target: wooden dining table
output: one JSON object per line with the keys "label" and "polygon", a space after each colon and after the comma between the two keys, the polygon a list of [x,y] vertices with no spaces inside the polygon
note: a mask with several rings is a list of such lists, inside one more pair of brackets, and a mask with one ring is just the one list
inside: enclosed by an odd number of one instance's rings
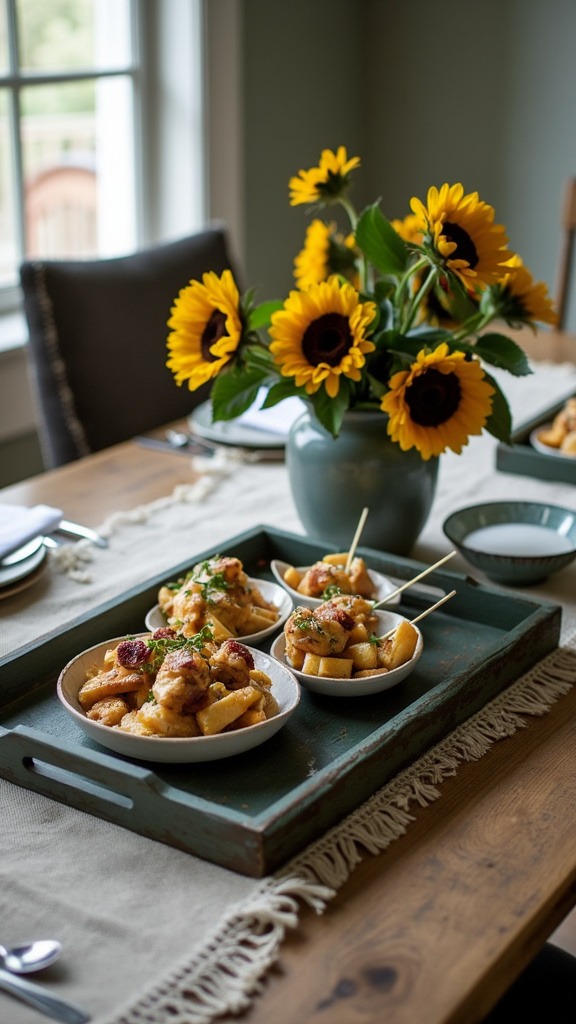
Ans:
{"label": "wooden dining table", "polygon": [[[546,712],[491,746],[480,759],[461,762],[452,776],[442,780],[440,798],[411,809],[413,819],[404,834],[375,856],[364,854],[321,915],[303,906],[297,927],[288,932],[259,992],[240,1016],[242,1021],[258,1024],[383,1022],[402,1024],[475,1024],[484,1016],[576,905],[576,686],[571,686]],[[142,506],[194,480],[195,470],[182,452],[152,451],[132,440],[1,490],[0,503],[59,504],[68,518],[96,527],[117,510]],[[558,601],[553,576],[533,590],[534,600]],[[435,556],[432,534],[424,534],[413,555],[425,561]],[[576,565],[563,572],[576,606]],[[523,494],[525,478],[509,476],[510,494]],[[547,482],[531,481],[532,492],[547,497]],[[458,470],[451,475],[453,505],[458,503]],[[230,1024],[240,1018],[229,1011],[216,1019]],[[575,490],[562,492],[575,508]],[[269,468],[264,462],[259,469],[264,478]]]}

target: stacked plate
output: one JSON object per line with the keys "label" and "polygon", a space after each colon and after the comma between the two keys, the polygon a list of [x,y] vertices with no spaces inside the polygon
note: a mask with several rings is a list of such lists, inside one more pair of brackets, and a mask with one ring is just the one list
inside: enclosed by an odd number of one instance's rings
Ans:
{"label": "stacked plate", "polygon": [[0,559],[0,599],[8,597],[33,585],[42,574],[46,566],[47,550],[43,542],[43,538],[39,536],[28,542]]}

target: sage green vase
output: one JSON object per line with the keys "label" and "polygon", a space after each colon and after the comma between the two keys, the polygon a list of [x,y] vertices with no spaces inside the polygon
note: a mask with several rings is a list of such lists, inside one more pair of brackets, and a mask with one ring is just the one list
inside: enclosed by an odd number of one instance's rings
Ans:
{"label": "sage green vase", "polygon": [[363,508],[369,509],[359,544],[399,555],[408,555],[427,520],[435,494],[439,464],[438,457],[424,461],[415,449],[405,452],[387,435],[387,415],[378,411],[350,411],[345,414],[340,434],[336,439],[319,423],[312,411],[306,410],[295,422],[290,431],[286,448],[286,462],[293,499],[301,522],[308,535],[342,551],[347,550],[352,542]]}

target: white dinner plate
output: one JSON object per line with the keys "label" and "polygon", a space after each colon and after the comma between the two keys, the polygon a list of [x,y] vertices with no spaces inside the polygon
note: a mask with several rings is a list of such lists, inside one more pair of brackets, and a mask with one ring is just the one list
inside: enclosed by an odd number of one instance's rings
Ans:
{"label": "white dinner plate", "polygon": [[576,454],[572,454],[564,452],[557,448],[545,444],[539,439],[538,435],[544,431],[549,431],[552,427],[552,423],[547,424],[542,424],[530,433],[530,442],[535,449],[539,452],[553,457],[568,460],[576,461]]}
{"label": "white dinner plate", "polygon": [[[242,422],[241,417],[236,420],[212,422],[212,407],[210,401],[206,401],[195,408],[188,420],[191,431],[201,438],[219,443],[240,447],[253,448],[284,448],[288,437],[288,427],[274,430],[267,428],[267,414],[271,414],[273,410],[260,410],[256,413],[251,413],[251,422]],[[262,420],[262,426],[254,426],[259,416]],[[302,403],[302,410],[306,407]],[[297,418],[293,415],[291,419]]]}
{"label": "white dinner plate", "polygon": [[[418,634],[417,644],[413,656],[409,661],[395,669],[380,673],[355,679],[330,678],[306,674],[293,668],[285,658],[286,640],[284,632],[275,639],[271,647],[271,654],[292,671],[302,686],[308,690],[320,694],[333,697],[356,697],[367,696],[382,692],[395,686],[405,679],[415,668],[422,654],[424,645],[422,634],[418,626],[413,625]],[[394,612],[377,612],[378,620],[377,627],[374,631],[378,636],[382,636],[406,618]]]}
{"label": "white dinner plate", "polygon": [[[255,644],[259,643],[283,626],[293,608],[293,602],[286,589],[272,582],[249,577],[249,581],[258,588],[263,598],[277,607],[279,615],[278,619],[268,627],[255,633],[239,636],[238,639],[247,644]],[[160,607],[157,603],[146,615],[145,622],[146,628],[152,632],[168,625],[167,619]]]}
{"label": "white dinner plate", "polygon": [[44,546],[42,538],[38,537],[12,552],[0,561],[0,590],[10,587],[34,573],[46,559],[47,551]]}
{"label": "white dinner plate", "polygon": [[[61,671],[57,685],[57,694],[65,709],[82,731],[102,746],[127,757],[146,761],[168,763],[189,763],[216,760],[236,755],[260,745],[275,735],[287,722],[297,708],[301,694],[300,687],[292,671],[269,655],[257,649],[249,648],[253,657],[255,668],[266,673],[271,679],[271,691],[279,706],[279,713],[263,722],[233,731],[214,735],[186,738],[174,737],[140,736],[107,726],[87,718],[78,701],[78,692],[94,665],[101,664],[106,651],[117,646],[125,637],[118,637],[96,645],[77,655]],[[141,637],[149,634],[137,634]]]}
{"label": "white dinner plate", "polygon": [[[308,597],[289,586],[284,580],[284,574],[287,569],[291,568],[290,564],[279,559],[272,559],[270,565],[271,571],[280,584],[288,593],[294,604],[310,608],[318,607],[322,602],[321,598]],[[368,572],[374,583],[376,592],[375,602],[381,601],[396,590],[398,585],[382,574],[368,567]],[[397,595],[387,602],[387,607],[392,607],[400,603],[400,595]],[[303,573],[311,566],[299,566],[298,571]]]}

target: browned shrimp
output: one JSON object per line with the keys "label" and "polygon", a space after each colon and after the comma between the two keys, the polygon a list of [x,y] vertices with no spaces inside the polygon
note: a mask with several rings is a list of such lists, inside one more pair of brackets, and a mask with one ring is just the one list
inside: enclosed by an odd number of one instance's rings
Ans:
{"label": "browned shrimp", "polygon": [[254,668],[254,661],[251,652],[245,645],[234,639],[230,639],[225,641],[211,658],[211,674],[213,679],[223,683],[228,689],[238,689],[250,685],[251,681],[250,673]]}
{"label": "browned shrimp", "polygon": [[344,568],[320,561],[310,567],[304,574],[298,586],[298,592],[306,596],[319,598],[323,596],[327,589],[333,587],[344,593],[353,593],[351,581]]}
{"label": "browned shrimp", "polygon": [[340,609],[347,613],[357,624],[362,623],[369,625],[374,624],[376,620],[372,602],[362,597],[355,595],[339,594],[320,605],[318,610],[326,608],[335,607]]}
{"label": "browned shrimp", "polygon": [[286,641],[286,654],[289,660],[293,660],[290,653],[292,650],[324,656],[340,653],[344,648],[354,623],[348,616],[347,623],[352,623],[349,629],[338,620],[338,616],[321,618],[315,610],[297,607],[289,617],[285,625],[284,630]]}
{"label": "browned shrimp", "polygon": [[208,701],[208,687],[211,681],[208,662],[200,653],[182,648],[167,653],[159,670],[152,688],[152,693],[157,703],[178,713],[190,714],[204,707]]}

